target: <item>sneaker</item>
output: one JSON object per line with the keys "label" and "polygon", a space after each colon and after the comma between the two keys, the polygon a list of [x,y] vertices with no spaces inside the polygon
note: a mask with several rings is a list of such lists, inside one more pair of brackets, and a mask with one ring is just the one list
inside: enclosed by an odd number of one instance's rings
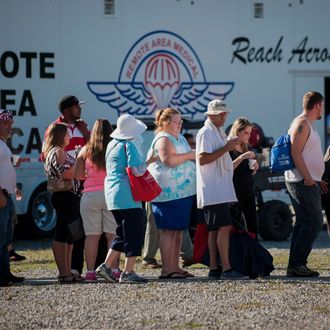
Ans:
{"label": "sneaker", "polygon": [[107,268],[107,267],[103,262],[95,271],[96,273],[105,279],[109,282],[112,283],[116,283],[117,281],[115,277],[112,272],[111,268]]}
{"label": "sneaker", "polygon": [[122,272],[122,273],[119,280],[120,283],[129,283],[134,284],[143,283],[147,283],[148,281],[147,279],[138,275],[134,272],[126,273]]}
{"label": "sneaker", "polygon": [[215,269],[210,269],[208,275],[208,277],[215,278],[219,278],[221,277],[222,269],[220,266],[219,268]]}
{"label": "sneaker", "polygon": [[288,268],[287,271],[287,276],[290,277],[317,277],[320,275],[319,272],[309,269],[308,267],[304,265],[301,265],[294,268]]}
{"label": "sneaker", "polygon": [[119,280],[119,279],[122,273],[122,270],[119,269],[115,271],[112,271],[113,276],[115,277],[118,282]]}
{"label": "sneaker", "polygon": [[222,272],[221,277],[221,278],[226,279],[247,279],[248,277],[232,269]]}
{"label": "sneaker", "polygon": [[10,261],[21,261],[26,260],[26,257],[18,254],[19,253],[16,253],[14,249],[11,249],[9,253]]}
{"label": "sneaker", "polygon": [[97,278],[96,280],[96,275],[95,271],[87,271],[85,277],[86,282],[91,283],[96,282]]}
{"label": "sneaker", "polygon": [[163,266],[156,261],[158,260],[153,260],[151,261],[144,261],[142,262],[142,266],[145,268],[153,269],[157,269],[162,267]]}

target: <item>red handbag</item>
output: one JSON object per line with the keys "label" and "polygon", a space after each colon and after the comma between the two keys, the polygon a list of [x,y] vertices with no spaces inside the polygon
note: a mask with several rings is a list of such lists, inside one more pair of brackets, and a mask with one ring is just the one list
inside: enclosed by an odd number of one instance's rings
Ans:
{"label": "red handbag", "polygon": [[126,170],[128,176],[133,197],[134,201],[143,201],[147,202],[151,201],[157,197],[162,191],[161,187],[159,185],[147,169],[142,176],[135,176],[132,172],[131,168],[127,167]]}
{"label": "red handbag", "polygon": [[[148,170],[141,176],[135,176],[132,172],[131,168],[126,167],[126,171],[128,176],[133,198],[136,201],[142,201],[147,202],[151,201],[157,197],[163,191],[157,182]],[[127,156],[126,151],[126,142],[124,146],[126,156]]]}

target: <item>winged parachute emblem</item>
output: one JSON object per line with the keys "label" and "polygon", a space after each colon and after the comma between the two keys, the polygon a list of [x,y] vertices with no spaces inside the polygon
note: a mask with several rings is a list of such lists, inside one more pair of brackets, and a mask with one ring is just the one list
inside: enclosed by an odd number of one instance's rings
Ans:
{"label": "winged parachute emblem", "polygon": [[119,73],[118,81],[99,82],[93,81],[87,82],[88,88],[96,97],[99,101],[107,103],[111,108],[116,110],[118,114],[127,113],[134,115],[153,115],[156,110],[167,107],[178,108],[182,114],[193,117],[206,111],[208,102],[214,98],[225,99],[234,87],[234,82],[208,82],[205,78],[203,67],[194,49],[181,36],[169,31],[154,31],[143,36],[131,47],[124,60]]}
{"label": "winged parachute emblem", "polygon": [[183,82],[175,92],[173,96],[167,104],[161,104],[157,98],[156,94],[152,95],[142,82],[138,83],[101,82],[88,82],[88,89],[96,96],[99,101],[107,103],[112,108],[117,110],[118,114],[127,113],[134,115],[153,115],[156,110],[167,106],[179,109],[181,113],[192,117],[199,113],[205,112],[208,102],[215,98],[224,99],[232,90],[235,84],[231,82],[223,82],[197,83]]}

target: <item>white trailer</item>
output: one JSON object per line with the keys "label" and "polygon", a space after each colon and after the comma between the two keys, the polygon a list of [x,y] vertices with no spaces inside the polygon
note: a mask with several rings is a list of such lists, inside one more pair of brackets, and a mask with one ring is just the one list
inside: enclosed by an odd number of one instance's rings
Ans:
{"label": "white trailer", "polygon": [[11,142],[13,153],[21,155],[25,162],[17,171],[19,180],[23,186],[24,199],[16,204],[18,215],[28,214],[38,232],[47,232],[53,227],[55,218],[47,195],[42,163],[38,161],[45,129],[59,114],[57,106],[59,100],[63,95],[72,94],[88,102],[83,107],[82,115],[91,127],[97,118],[107,118],[114,124],[118,115],[126,112],[136,115],[152,115],[156,108],[167,106],[177,107],[185,114],[195,119],[202,119],[208,100],[217,97],[224,98],[233,111],[229,118],[229,123],[242,114],[261,126],[267,135],[277,137],[287,128],[292,118],[300,112],[302,96],[308,90],[317,90],[326,95],[325,117],[316,124],[324,147],[329,143],[330,40],[328,33],[330,26],[330,2],[326,0],[93,0],[2,0],[0,4],[0,106],[15,113],[15,126]]}

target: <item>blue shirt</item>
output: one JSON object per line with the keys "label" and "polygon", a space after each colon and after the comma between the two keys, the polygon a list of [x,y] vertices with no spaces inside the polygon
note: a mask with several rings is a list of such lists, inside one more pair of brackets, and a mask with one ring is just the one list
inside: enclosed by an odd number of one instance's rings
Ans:
{"label": "blue shirt", "polygon": [[[137,149],[133,142],[130,141],[113,139],[107,146],[106,157],[106,167],[105,190],[105,197],[108,209],[111,210],[137,208],[142,208],[142,203],[134,201],[132,195],[128,177],[126,171],[126,167],[138,167],[144,164],[144,162],[139,154]],[[126,153],[125,150],[125,143],[126,145]]]}

